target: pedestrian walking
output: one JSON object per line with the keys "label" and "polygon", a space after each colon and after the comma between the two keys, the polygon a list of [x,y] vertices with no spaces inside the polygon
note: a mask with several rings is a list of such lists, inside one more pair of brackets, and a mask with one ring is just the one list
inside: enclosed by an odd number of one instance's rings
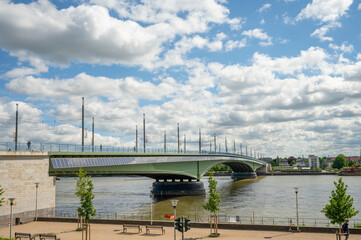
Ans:
{"label": "pedestrian walking", "polygon": [[27,145],[27,151],[30,151],[31,147],[31,142],[32,141],[28,140]]}

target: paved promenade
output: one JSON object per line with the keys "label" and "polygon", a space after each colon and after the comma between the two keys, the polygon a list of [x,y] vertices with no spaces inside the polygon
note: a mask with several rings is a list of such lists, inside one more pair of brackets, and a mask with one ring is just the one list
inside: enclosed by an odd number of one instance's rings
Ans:
{"label": "paved promenade", "polygon": [[[291,233],[287,232],[265,231],[232,230],[221,230],[218,231],[222,234],[218,239],[231,240],[262,240],[266,239],[285,240],[324,240],[335,239],[335,234],[315,233]],[[143,233],[137,233],[136,230],[129,230],[129,233],[122,233],[122,225],[98,224],[91,224],[91,240],[119,240],[123,239],[136,240],[144,240],[148,239],[161,240],[171,240],[174,238],[173,228],[167,227],[165,229],[165,235],[161,235],[159,230],[155,230],[151,231],[151,234],[145,234],[145,227],[143,227]],[[38,222],[32,222],[26,224],[15,226],[13,228],[13,232],[26,232],[34,234],[37,233],[54,233],[62,240],[81,240],[81,232],[75,231],[77,224],[73,223]],[[191,240],[212,239],[216,238],[209,238],[209,229],[193,228],[185,234],[185,239]],[[0,237],[9,237],[9,228],[0,228]],[[361,240],[361,235],[351,235],[351,240]],[[181,239],[181,233],[177,232],[177,239]]]}

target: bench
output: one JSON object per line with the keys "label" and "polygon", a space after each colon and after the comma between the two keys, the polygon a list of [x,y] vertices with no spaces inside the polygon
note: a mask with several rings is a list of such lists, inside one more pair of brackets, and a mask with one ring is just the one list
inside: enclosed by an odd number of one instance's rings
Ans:
{"label": "bench", "polygon": [[39,234],[39,236],[40,240],[50,239],[55,240],[59,240],[61,239],[57,238],[55,234]]}
{"label": "bench", "polygon": [[127,232],[128,229],[138,229],[138,233],[142,232],[142,229],[140,225],[134,225],[124,224],[123,227],[123,233]]}
{"label": "bench", "polygon": [[20,239],[20,240],[22,239],[35,240],[35,236],[34,238],[30,233],[27,233],[15,232],[15,239]]}
{"label": "bench", "polygon": [[336,240],[341,240],[341,238],[343,235],[346,239],[347,233],[341,232],[340,234],[337,230],[336,233]]}
{"label": "bench", "polygon": [[165,234],[165,230],[163,226],[159,226],[147,225],[146,228],[146,234],[150,233],[151,228],[152,229],[156,230],[160,230],[162,231],[162,235]]}

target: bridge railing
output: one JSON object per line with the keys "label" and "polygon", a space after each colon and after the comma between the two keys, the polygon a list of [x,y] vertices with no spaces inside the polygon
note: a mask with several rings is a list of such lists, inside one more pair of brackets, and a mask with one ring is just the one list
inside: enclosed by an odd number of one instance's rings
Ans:
{"label": "bridge railing", "polygon": [[[247,224],[264,225],[295,226],[297,225],[297,219],[294,217],[289,218],[262,216],[240,215],[236,215],[218,214],[218,222],[221,223]],[[121,213],[101,212],[97,212],[97,215],[93,218],[102,219],[129,220],[150,220],[150,214],[128,213]],[[320,227],[339,227],[336,225],[331,223],[329,219],[323,218],[312,218],[300,217],[299,220],[299,226]],[[206,214],[196,214],[192,215],[183,216],[189,218],[193,222],[207,223],[210,222],[210,215]],[[56,211],[56,217],[77,217],[77,212],[75,211],[70,212],[62,211]],[[350,219],[350,228],[361,228],[361,219]],[[170,219],[163,216],[159,216],[153,215],[153,220],[168,220]]]}
{"label": "bridge railing", "polygon": [[[180,154],[184,153],[188,154],[216,154],[233,156],[238,157],[243,157],[259,161],[267,163],[261,160],[250,156],[228,152],[220,152],[208,151],[202,150],[200,153],[199,150],[188,150],[187,149],[185,153],[182,148],[179,153],[177,149],[151,148],[146,148],[144,152],[144,148],[139,148],[137,149],[133,147],[115,146],[99,145],[95,146],[87,145],[66,144],[46,143],[17,143],[17,151],[39,151],[62,152],[105,152],[128,153],[161,153]],[[0,151],[15,151],[15,142],[0,142]]]}

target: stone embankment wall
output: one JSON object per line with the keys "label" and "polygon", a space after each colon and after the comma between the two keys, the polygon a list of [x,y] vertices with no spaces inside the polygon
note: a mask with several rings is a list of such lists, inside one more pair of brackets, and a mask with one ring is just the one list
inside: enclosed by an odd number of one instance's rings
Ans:
{"label": "stone embankment wall", "polygon": [[[38,216],[44,216],[54,215],[55,207],[55,181],[54,177],[49,177],[48,173],[49,169],[49,157],[47,152],[0,151],[0,184],[5,193],[1,196],[6,200],[9,198],[16,198],[17,203],[13,207],[13,217],[20,217],[22,221],[34,218],[36,206],[36,183],[39,183],[37,191],[37,202]],[[7,223],[10,213],[10,205],[8,205],[4,202],[0,209],[0,224],[3,226],[5,221]]]}

